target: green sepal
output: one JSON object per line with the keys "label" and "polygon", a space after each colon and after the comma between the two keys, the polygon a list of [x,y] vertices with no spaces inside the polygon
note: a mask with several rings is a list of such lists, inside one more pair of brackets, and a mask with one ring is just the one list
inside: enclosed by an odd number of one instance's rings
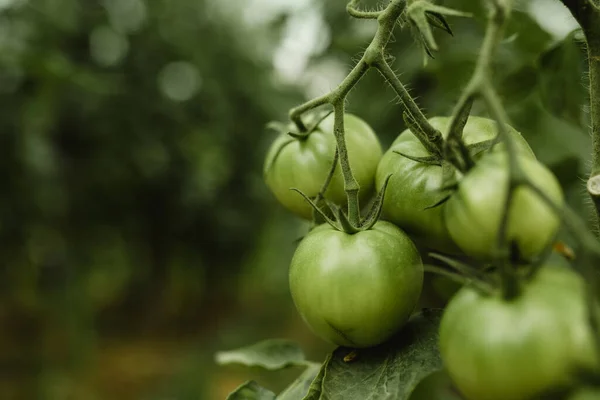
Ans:
{"label": "green sepal", "polygon": [[448,194],[444,196],[438,201],[432,205],[426,207],[422,210],[427,210],[432,209],[438,207],[442,205],[450,199],[451,195],[452,194]]}
{"label": "green sepal", "polygon": [[[319,225],[327,222],[322,216],[324,213],[329,219],[334,220],[336,215],[333,212],[331,205],[332,204],[329,200],[322,196],[317,196],[314,202],[318,208],[318,210],[313,207],[313,222],[315,227]],[[321,212],[317,211],[320,210]]]}
{"label": "green sepal", "polygon": [[425,16],[429,19],[430,24],[439,29],[443,30],[452,36],[454,36],[451,28],[442,14],[435,12],[426,12]]}
{"label": "green sepal", "polygon": [[274,131],[281,134],[287,134],[289,131],[289,127],[285,124],[279,121],[271,121],[266,124],[266,128]]}
{"label": "green sepal", "polygon": [[426,0],[415,0],[407,8],[406,12],[408,19],[413,27],[419,34],[418,36],[425,51],[429,56],[433,58],[433,51],[438,51],[438,46],[435,40],[431,27],[432,25],[443,30],[452,35],[452,31],[444,16],[471,17],[471,14],[445,7],[436,5]]}
{"label": "green sepal", "polygon": [[474,166],[474,162],[472,156],[463,140],[463,133],[469,117],[473,102],[473,98],[469,98],[458,111],[450,126],[444,149],[445,158],[450,161],[451,161],[462,171],[467,171]]}
{"label": "green sepal", "polygon": [[388,174],[385,179],[383,185],[381,189],[378,193],[367,215],[363,220],[361,224],[361,230],[367,230],[371,229],[380,218],[385,198],[385,195],[388,184],[393,174]]}
{"label": "green sepal", "polygon": [[458,112],[456,118],[453,119],[452,123],[449,128],[448,138],[462,138],[464,129],[468,121],[472,107],[473,103],[473,98],[468,99],[464,105]]}
{"label": "green sepal", "polygon": [[307,124],[307,132],[305,133],[306,137],[316,130],[323,121],[333,113],[333,110],[329,110],[331,111],[326,111],[316,112],[309,116],[309,121]]}
{"label": "green sepal", "polygon": [[499,142],[499,138],[498,136],[495,138],[491,139],[477,143],[472,144],[467,146],[468,149],[472,157],[476,157],[482,153],[488,151],[495,145]]}
{"label": "green sepal", "polygon": [[353,234],[357,233],[362,230],[353,226],[344,212],[340,207],[334,205],[333,208],[334,213],[341,228],[336,228],[348,234]]}
{"label": "green sepal", "polygon": [[319,207],[313,200],[306,195],[300,190],[296,188],[290,188],[290,190],[292,190],[300,194],[313,208],[321,217],[324,221],[328,223],[334,228],[340,230],[340,228],[335,221],[329,218]]}
{"label": "green sepal", "polygon": [[399,155],[415,162],[421,163],[429,165],[441,166],[442,164],[441,160],[438,157],[434,156],[421,157],[411,156],[405,153],[397,151],[392,151],[395,153]]}

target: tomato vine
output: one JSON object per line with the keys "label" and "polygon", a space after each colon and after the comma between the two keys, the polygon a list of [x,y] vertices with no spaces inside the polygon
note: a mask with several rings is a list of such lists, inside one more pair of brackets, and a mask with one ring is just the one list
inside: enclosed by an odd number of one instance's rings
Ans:
{"label": "tomato vine", "polygon": [[[600,316],[598,304],[600,289],[600,243],[582,218],[562,202],[562,190],[551,172],[540,174],[551,178],[538,180],[528,174],[539,162],[521,157],[516,135],[511,130],[509,118],[494,83],[493,63],[513,10],[514,0],[487,0],[488,10],[486,29],[475,67],[454,108],[448,123],[440,129],[428,119],[392,68],[386,49],[398,22],[416,29],[425,53],[429,55],[438,48],[431,30],[431,24],[451,33],[444,16],[465,17],[469,14],[433,4],[426,0],[392,0],[380,11],[364,11],[359,6],[359,0],[351,0],[345,9],[354,18],[377,21],[377,31],[358,62],[334,90],[290,110],[289,117],[300,135],[309,131],[304,115],[322,106],[333,107],[336,149],[330,172],[319,193],[313,200],[305,196],[315,209],[315,216],[329,222],[334,227],[317,227],[309,235],[292,262],[292,290],[298,309],[312,328],[336,344],[361,348],[381,345],[383,338],[394,340],[389,326],[383,326],[383,332],[368,330],[380,327],[370,319],[389,320],[396,326],[406,323],[416,300],[396,305],[402,309],[400,321],[382,317],[369,308],[359,320],[353,320],[362,308],[356,304],[372,306],[377,301],[353,303],[349,310],[345,304],[355,301],[354,294],[359,298],[369,297],[344,274],[349,271],[366,285],[373,276],[385,276],[388,272],[363,274],[375,265],[380,267],[389,261],[371,240],[365,253],[356,254],[356,249],[343,248],[338,243],[349,243],[376,233],[377,225],[389,174],[366,218],[362,219],[359,198],[360,187],[349,161],[345,123],[347,95],[371,69],[375,69],[392,88],[400,100],[404,121],[428,155],[422,157],[396,153],[409,160],[438,167],[443,171],[440,189],[448,189],[461,198],[458,180],[477,168],[479,160],[472,151],[488,151],[500,141],[504,145],[502,153],[496,153],[493,167],[506,167],[501,194],[500,217],[487,267],[498,272],[499,282],[487,276],[487,270],[475,268],[446,256],[432,255],[433,259],[451,267],[456,273],[436,265],[425,265],[425,271],[434,272],[470,285],[466,294],[482,304],[488,300],[497,304],[499,309],[511,308],[514,303],[526,299],[530,290],[535,294],[535,280],[545,264],[551,245],[535,244],[531,261],[523,268],[515,239],[509,236],[510,209],[520,190],[525,190],[552,211],[554,220],[545,225],[547,236],[554,236],[559,218],[579,244],[574,263],[585,284],[585,311],[582,296],[576,308],[588,317],[583,330],[590,328],[596,358],[600,361]],[[590,75],[590,94],[593,148],[593,163],[587,189],[593,200],[600,221],[600,4],[593,0],[562,0],[581,25],[587,38]],[[467,145],[463,137],[473,104],[481,100],[496,124],[497,139]],[[327,204],[338,219],[335,224],[319,207],[320,202],[326,202],[325,193],[340,161],[347,203],[346,213],[338,207]],[[332,357],[328,359],[311,384],[307,398],[318,398],[327,378],[326,370],[331,367]],[[344,329],[360,336],[358,342],[338,327],[344,324],[336,320],[334,325],[323,314],[332,310],[349,325]],[[408,243],[405,248],[393,257],[397,265],[401,263],[413,249]],[[531,387],[532,392],[547,389],[554,378]],[[539,307],[534,302],[525,306],[545,312],[559,303]],[[330,237],[313,239],[324,232],[335,239],[328,248],[321,248]],[[550,325],[564,326],[567,319],[556,317]],[[564,348],[565,360],[570,359],[570,342]],[[479,337],[480,326],[473,325],[473,338]],[[441,361],[436,359],[428,368],[441,368]],[[388,303],[386,299],[374,307],[380,311]],[[420,323],[428,316],[418,315],[411,320]],[[446,198],[428,208],[443,206]],[[476,216],[484,220],[487,209]],[[469,260],[476,258],[461,248]],[[423,267],[419,264],[417,272],[422,276]],[[388,274],[386,281],[392,281],[394,274]],[[544,326],[536,324],[535,329],[545,330]],[[402,387],[405,394],[413,388]],[[404,355],[395,360],[402,364]],[[508,389],[510,383],[499,382]],[[411,269],[418,262],[410,261]]]}

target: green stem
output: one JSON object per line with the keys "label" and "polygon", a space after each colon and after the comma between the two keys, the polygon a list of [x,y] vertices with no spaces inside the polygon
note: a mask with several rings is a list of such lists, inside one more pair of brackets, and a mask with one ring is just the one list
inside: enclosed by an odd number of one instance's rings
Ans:
{"label": "green stem", "polygon": [[[339,160],[339,154],[336,146],[333,160],[327,177],[321,188],[314,201],[316,205],[320,205],[324,201],[326,191],[327,191],[332,179],[335,174]],[[315,226],[325,222],[318,211],[313,208],[313,218],[312,227],[316,227]]]}
{"label": "green stem", "polygon": [[357,228],[360,224],[359,188],[358,183],[354,177],[350,167],[345,137],[344,122],[345,107],[343,98],[334,104],[334,116],[335,114],[334,130],[340,162],[344,179],[344,188],[347,195],[348,205],[348,219],[351,226]]}
{"label": "green stem", "polygon": [[[305,113],[322,105],[329,104],[333,106],[335,116],[334,129],[341,168],[344,180],[344,187],[348,200],[348,216],[349,222],[353,227],[358,227],[360,223],[360,213],[358,197],[359,185],[354,177],[349,163],[346,146],[344,127],[344,105],[348,94],[372,66],[377,66],[386,71],[402,100],[407,112],[412,115],[427,135],[423,139],[425,143],[435,143],[441,152],[443,139],[440,132],[433,128],[386,62],[384,56],[384,50],[390,40],[395,26],[406,6],[406,0],[391,0],[385,10],[377,13],[378,28],[374,38],[358,63],[336,89],[327,94],[307,102],[291,110],[289,116],[301,132],[305,132],[307,128],[300,116]],[[363,13],[356,9],[357,0],[352,0],[348,5],[349,12],[364,17],[375,17],[375,14]]]}
{"label": "green stem", "polygon": [[[468,156],[470,155],[462,138],[463,129],[455,129],[458,124],[458,119],[462,117],[463,112],[475,98],[483,94],[482,91],[487,87],[491,87],[492,65],[493,57],[503,35],[505,22],[509,17],[511,6],[511,1],[503,2],[496,0],[489,16],[485,34],[480,50],[478,60],[475,69],[471,78],[453,111],[450,123],[451,128],[446,141],[445,156],[447,158],[457,157],[461,159],[466,158],[467,163],[466,167],[469,168],[474,164],[469,165],[469,161]],[[503,112],[501,104],[498,109]],[[501,120],[497,120],[498,124],[502,124]],[[511,148],[511,143],[506,145]],[[511,155],[511,150],[507,149]],[[510,141],[510,138],[505,139]]]}
{"label": "green stem", "polygon": [[413,132],[428,151],[432,154],[441,157],[443,152],[443,144],[444,142],[442,134],[430,124],[426,117],[410,95],[385,59],[381,56],[374,65],[392,87],[397,94],[403,106],[412,116],[423,131],[425,137],[419,132]]}
{"label": "green stem", "polygon": [[[518,164],[516,146],[507,130],[508,118],[500,100],[491,82],[492,73],[491,62],[503,35],[505,24],[510,15],[513,0],[493,0],[488,22],[478,61],[472,76],[455,108],[451,121],[450,126],[455,127],[459,126],[459,118],[464,118],[464,111],[473,99],[479,96],[483,96],[487,106],[498,125],[498,134],[505,144],[508,156],[509,179],[506,183],[507,187],[506,196],[503,200],[503,212],[497,238],[497,259],[500,263],[503,295],[507,300],[519,295],[520,289],[518,278],[512,267],[507,236],[509,217],[509,210],[516,188],[523,183],[522,173]],[[459,145],[458,149],[450,148],[450,146],[462,143],[462,129],[450,129],[446,151],[465,151]]]}
{"label": "green stem", "polygon": [[300,132],[306,132],[307,128],[301,118],[301,115],[308,111],[326,104],[330,103],[330,95],[324,95],[317,98],[311,100],[291,110],[290,111],[289,116],[293,123],[295,123],[298,128]]}

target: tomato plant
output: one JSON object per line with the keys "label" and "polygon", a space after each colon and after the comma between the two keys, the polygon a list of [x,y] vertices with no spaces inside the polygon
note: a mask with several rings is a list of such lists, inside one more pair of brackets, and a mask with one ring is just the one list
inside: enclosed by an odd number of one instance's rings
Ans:
{"label": "tomato plant", "polygon": [[420,256],[414,244],[404,232],[389,222],[380,221],[370,230],[353,234],[338,231],[328,225],[321,225],[309,233],[299,245],[292,260],[289,277],[291,294],[297,309],[308,324],[319,336],[337,345],[359,348],[372,346],[381,343],[397,331],[408,319],[416,306],[421,290],[423,275],[423,268]]}
{"label": "tomato plant", "polygon": [[[456,254],[460,252],[447,230],[443,215],[445,209],[444,205],[433,207],[448,194],[442,190],[443,181],[442,166],[424,163],[405,157],[407,155],[414,158],[432,156],[429,152],[409,129],[399,135],[379,163],[376,178],[376,188],[381,189],[387,175],[393,174],[388,185],[383,210],[384,218],[403,228],[421,244],[430,249]],[[470,145],[478,144],[494,139],[498,134],[495,121],[486,118],[471,116],[464,129],[463,136],[465,144]],[[519,132],[512,128],[509,132],[516,142],[519,150],[525,156],[534,157],[532,150]],[[444,134],[448,132],[450,117],[436,117],[428,120],[432,125]],[[492,147],[489,151],[498,151],[504,148],[501,142]],[[474,158],[479,158],[484,152],[479,152]]]}
{"label": "tomato plant", "polygon": [[[283,132],[272,144],[267,154],[264,169],[265,180],[268,186],[282,205],[295,214],[309,220],[312,216],[312,208],[299,194],[289,189],[295,188],[300,190],[309,197],[316,197],[327,178],[334,159],[336,144],[334,133],[334,117],[330,115],[320,122],[314,130],[302,138],[293,138]],[[354,175],[360,187],[360,198],[365,202],[373,192],[375,171],[382,154],[381,146],[375,133],[365,121],[352,114],[346,114],[344,118],[348,155]],[[338,167],[325,193],[325,197],[339,205],[345,204],[344,182],[340,168]]]}
{"label": "tomato plant", "polygon": [[529,282],[525,284],[521,295],[508,301],[498,294],[490,295],[484,294],[472,287],[464,287],[450,302],[443,317],[440,328],[440,351],[451,378],[468,400],[511,400],[530,399],[558,386],[570,384],[578,368],[593,368],[596,364],[592,332],[588,322],[588,316],[584,294],[585,284],[580,276],[568,269],[546,266]]}
{"label": "tomato plant", "polygon": [[[538,160],[527,142],[510,123],[511,112],[523,132],[528,132],[539,148],[549,129],[561,147],[570,148],[570,125],[583,123],[580,107],[561,109],[572,85],[557,84],[538,70],[560,70],[572,54],[549,61],[546,51],[516,68],[523,87],[504,80],[500,91],[494,72],[507,65],[498,47],[507,51],[524,32],[506,33],[513,6],[513,0],[488,0],[487,25],[473,72],[453,106],[451,117],[427,117],[394,71],[387,47],[397,26],[411,29],[426,58],[438,49],[433,28],[453,34],[446,17],[466,17],[470,14],[434,4],[428,0],[390,0],[381,10],[361,11],[358,0],[350,0],[345,9],[352,17],[377,21],[374,37],[346,77],[333,90],[288,111],[295,139],[282,135],[271,148],[264,168],[267,184],[287,209],[306,218],[315,215],[311,228],[296,249],[289,271],[289,286],[296,309],[315,334],[338,346],[317,371],[313,363],[280,397],[249,381],[242,389],[264,399],[410,399],[525,400],[567,394],[575,398],[595,396],[594,388],[600,380],[600,273],[600,242],[578,212],[571,209],[553,172]],[[376,136],[361,120],[346,113],[348,95],[372,68],[391,86],[403,110],[398,115],[408,128],[400,134],[382,157]],[[591,0],[562,0],[581,25],[589,53],[590,113],[593,152],[587,189],[598,217],[600,213],[600,63],[600,8]],[[234,356],[250,365],[308,365],[296,348],[272,341]],[[324,190],[331,213],[287,190],[296,186],[311,198]],[[514,113],[522,101],[549,115],[545,124],[528,123],[529,109]],[[333,108],[333,114],[313,129],[306,116],[321,106]],[[550,163],[562,179],[576,169],[569,156]],[[360,206],[374,187],[377,191],[365,216]],[[339,168],[330,182],[334,153],[339,156]],[[541,97],[549,95],[558,101],[551,108]],[[426,309],[427,302],[445,306],[443,310]],[[513,99],[510,111],[503,107],[507,96]],[[554,244],[561,226],[560,245]],[[492,119],[471,115],[473,110]],[[574,188],[564,187],[571,197]],[[571,266],[559,267],[559,260]]]}
{"label": "tomato plant", "polygon": [[[454,241],[467,255],[480,259],[491,259],[495,252],[501,221],[504,214],[504,205],[507,194],[509,174],[506,153],[500,152],[486,155],[478,163],[461,181],[458,189],[445,204],[444,216],[450,235]],[[520,255],[523,259],[531,259],[538,255],[554,238],[560,225],[560,218],[540,197],[527,187],[518,187],[512,197],[508,210],[507,240],[516,244]],[[563,204],[562,189],[553,174],[539,162],[527,157],[518,157],[518,162],[524,174],[551,199],[557,204]]]}

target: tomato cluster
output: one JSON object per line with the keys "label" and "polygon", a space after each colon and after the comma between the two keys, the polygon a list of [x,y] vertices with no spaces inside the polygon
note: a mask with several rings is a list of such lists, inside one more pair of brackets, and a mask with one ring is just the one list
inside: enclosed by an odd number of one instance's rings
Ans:
{"label": "tomato cluster", "polygon": [[[506,202],[509,186],[509,157],[503,142],[494,140],[498,135],[496,122],[485,118],[471,116],[464,127],[463,142],[471,153],[473,165],[467,170],[451,169],[453,185],[445,185],[447,160],[429,161],[436,159],[410,130],[403,131],[384,154],[374,131],[358,117],[346,113],[344,120],[349,164],[358,183],[361,204],[367,203],[376,191],[385,191],[381,220],[367,228],[348,231],[343,224],[325,223],[310,230],[300,243],[292,259],[289,276],[291,294],[299,313],[315,333],[333,344],[355,348],[369,347],[382,343],[403,327],[419,303],[424,281],[423,252],[436,252],[460,258],[478,266],[494,267],[498,254],[499,234],[502,223],[506,221],[504,242],[509,245],[516,270],[530,271],[532,261],[539,261],[554,240],[560,225],[560,216],[529,186],[521,185],[514,190],[510,203]],[[519,294],[509,299],[502,290],[483,291],[475,286],[465,285],[450,300],[440,327],[440,351],[450,378],[463,395],[472,400],[516,400],[534,398],[554,388],[571,385],[579,371],[598,368],[593,336],[588,321],[588,307],[584,297],[585,285],[579,274],[545,264],[534,275],[519,279]],[[283,132],[269,150],[264,171],[267,184],[281,204],[301,218],[312,219],[312,206],[303,197],[289,189],[293,187],[313,199],[320,194],[332,205],[343,210],[348,204],[339,164],[326,191],[319,193],[331,171],[336,151],[333,116],[329,116],[304,135],[291,137]],[[509,127],[508,134],[515,145],[514,157],[524,180],[534,185],[559,208],[564,202],[562,190],[555,176],[538,161],[525,139],[514,129]],[[450,118],[436,117],[428,122],[446,137],[450,123]]]}

